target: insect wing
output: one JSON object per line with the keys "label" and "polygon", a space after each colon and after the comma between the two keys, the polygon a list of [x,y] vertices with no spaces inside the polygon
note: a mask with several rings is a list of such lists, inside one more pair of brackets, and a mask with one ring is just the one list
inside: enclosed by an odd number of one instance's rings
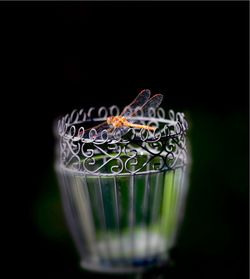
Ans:
{"label": "insect wing", "polygon": [[146,89],[144,90],[142,90],[134,100],[134,101],[124,108],[124,109],[121,114],[121,116],[127,117],[131,115],[135,112],[135,110],[143,106],[149,99],[151,94],[150,90]]}
{"label": "insect wing", "polygon": [[118,139],[127,133],[130,128],[131,127],[124,126],[123,127],[115,128],[112,132],[112,136],[117,139]]}
{"label": "insect wing", "polygon": [[159,107],[162,102],[163,98],[163,95],[161,94],[156,94],[147,101],[141,108],[134,112],[132,116],[136,116],[137,113],[141,113],[144,117],[150,116],[150,110],[155,110]]}

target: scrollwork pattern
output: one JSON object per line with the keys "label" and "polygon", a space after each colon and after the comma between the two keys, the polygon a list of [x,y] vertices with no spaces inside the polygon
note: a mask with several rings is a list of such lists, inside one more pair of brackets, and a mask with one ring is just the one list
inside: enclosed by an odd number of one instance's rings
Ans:
{"label": "scrollwork pattern", "polygon": [[103,122],[110,115],[119,115],[120,111],[117,106],[112,106],[108,108],[103,107],[96,109],[92,107],[88,110],[73,110],[73,112],[61,118],[58,122],[56,133],[58,140],[58,152],[57,161],[60,165],[69,169],[77,170],[84,174],[101,175],[121,175],[134,174],[146,172],[156,172],[168,169],[171,169],[185,165],[187,161],[186,137],[188,126],[184,113],[175,113],[172,109],[168,113],[168,119],[164,109],[160,108],[156,111],[150,111],[150,116],[144,117],[141,113],[138,121],[147,125],[153,125],[158,128],[154,131],[130,129],[125,136],[119,133],[119,130],[115,131],[112,137],[109,136],[109,131],[103,130],[97,138],[97,132],[94,128],[87,131],[84,126],[88,122],[93,124]]}

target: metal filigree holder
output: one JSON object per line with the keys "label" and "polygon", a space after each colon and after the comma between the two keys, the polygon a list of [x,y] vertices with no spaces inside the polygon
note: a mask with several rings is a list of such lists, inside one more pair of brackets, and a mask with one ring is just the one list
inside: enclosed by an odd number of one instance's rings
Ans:
{"label": "metal filigree holder", "polygon": [[169,112],[169,119],[165,118],[165,111],[161,108],[156,111],[151,111],[150,117],[137,116],[137,120],[144,124],[158,126],[155,132],[143,130],[130,129],[123,137],[118,129],[112,136],[105,130],[99,135],[95,129],[85,131],[83,127],[92,127],[104,121],[108,115],[119,115],[119,110],[115,105],[107,109],[103,107],[96,111],[93,107],[86,111],[74,111],[60,120],[57,129],[58,140],[57,145],[56,169],[60,182],[60,186],[66,218],[72,235],[81,258],[81,266],[89,270],[115,273],[139,271],[149,267],[165,263],[168,259],[168,251],[174,245],[176,235],[182,216],[187,187],[187,159],[186,138],[187,124],[183,113]]}

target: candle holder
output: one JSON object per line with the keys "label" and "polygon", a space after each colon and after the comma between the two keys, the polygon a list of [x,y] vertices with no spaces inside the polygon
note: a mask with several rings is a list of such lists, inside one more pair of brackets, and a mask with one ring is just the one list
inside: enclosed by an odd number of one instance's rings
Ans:
{"label": "candle holder", "polygon": [[156,127],[154,131],[130,128],[123,135],[118,128],[112,132],[105,130],[100,132],[97,128],[87,129],[105,121],[109,115],[119,115],[120,110],[116,105],[108,108],[103,107],[96,109],[92,107],[88,110],[75,111],[59,120],[56,131],[57,139],[57,148],[55,168],[58,176],[65,214],[70,230],[81,259],[81,266],[88,270],[114,273],[135,272],[166,263],[169,257],[169,250],[173,247],[184,210],[185,199],[188,186],[188,162],[186,136],[188,126],[183,113],[175,113],[170,109],[167,118],[165,112],[162,108],[152,109],[147,116],[139,113],[132,119],[143,124]]}

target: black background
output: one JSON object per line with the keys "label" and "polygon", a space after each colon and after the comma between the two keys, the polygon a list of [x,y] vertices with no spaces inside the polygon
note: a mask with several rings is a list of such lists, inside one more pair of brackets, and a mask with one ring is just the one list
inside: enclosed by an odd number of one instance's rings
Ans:
{"label": "black background", "polygon": [[1,3],[2,83],[4,87],[1,98],[3,117],[2,125],[7,124],[10,129],[7,133],[2,128],[7,154],[3,156],[8,171],[3,174],[9,183],[2,183],[11,193],[3,197],[3,215],[7,220],[2,229],[8,234],[6,257],[9,271],[33,276],[51,274],[76,278],[83,278],[93,276],[79,269],[78,263],[79,259],[64,222],[57,185],[53,169],[54,151],[54,138],[51,127],[55,118],[76,108],[116,104],[122,107],[131,101],[141,89],[148,88],[154,93],[162,93],[164,97],[163,107],[185,111],[190,122],[190,137],[192,148],[192,169],[186,215],[177,245],[172,254],[173,264],[160,271],[164,278],[248,278],[248,124],[249,8],[248,2],[135,2],[91,2],[15,3]]}

